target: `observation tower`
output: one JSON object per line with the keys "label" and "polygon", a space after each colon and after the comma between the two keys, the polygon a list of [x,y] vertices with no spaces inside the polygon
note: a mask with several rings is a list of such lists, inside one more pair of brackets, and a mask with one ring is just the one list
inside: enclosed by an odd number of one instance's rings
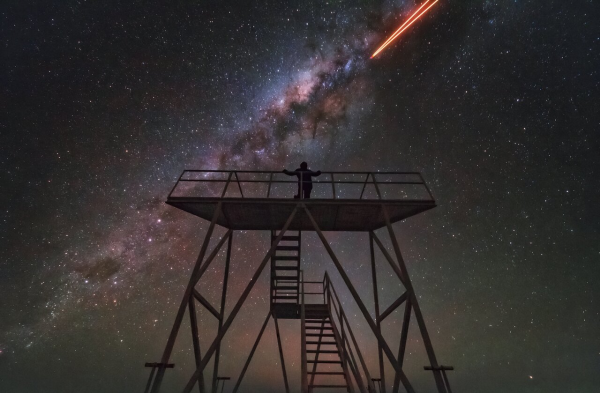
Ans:
{"label": "observation tower", "polygon": [[[298,182],[280,172],[252,171],[184,170],[166,200],[169,205],[210,221],[201,249],[179,307],[160,362],[145,364],[152,368],[145,392],[159,393],[166,369],[173,368],[170,357],[187,310],[189,315],[196,368],[182,391],[188,393],[198,386],[199,391],[216,393],[219,383],[229,379],[218,375],[221,344],[242,306],[254,286],[269,264],[270,284],[270,308],[240,375],[236,377],[233,392],[243,391],[243,379],[269,320],[274,319],[284,382],[281,390],[290,393],[278,323],[280,319],[298,320],[301,334],[301,393],[339,391],[370,393],[393,391],[416,392],[403,370],[409,325],[414,320],[418,327],[429,363],[424,369],[432,372],[437,393],[452,393],[445,371],[453,369],[438,363],[392,224],[435,207],[435,200],[419,172],[324,172],[314,181],[311,199],[292,198],[298,188]],[[377,342],[378,369],[369,371],[342,305],[328,273],[319,282],[305,279],[301,263],[302,235],[306,231],[316,232]],[[270,231],[271,242],[258,267],[228,315],[224,312],[234,231]],[[358,262],[354,260],[339,261],[323,231],[367,232],[371,267],[374,298],[374,319],[347,275],[344,266]],[[227,244],[220,310],[206,300],[197,284],[226,242]],[[375,256],[377,247],[401,284],[405,291],[385,310],[380,311]],[[218,320],[218,330],[210,346],[201,354],[196,309],[199,303]],[[381,322],[400,306],[404,307],[402,326],[397,331],[400,347],[393,351],[381,330]],[[204,370],[214,355],[213,383],[210,389],[205,387]],[[224,227],[226,231],[209,253],[208,249],[216,225]],[[383,228],[393,248],[388,250],[376,232]],[[394,374],[386,384],[384,356],[392,366]]]}

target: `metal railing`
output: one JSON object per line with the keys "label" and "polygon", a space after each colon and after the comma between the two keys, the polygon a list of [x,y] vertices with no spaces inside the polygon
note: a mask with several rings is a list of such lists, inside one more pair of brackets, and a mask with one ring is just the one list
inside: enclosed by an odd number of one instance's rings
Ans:
{"label": "metal railing", "polygon": [[[341,347],[341,359],[344,369],[349,368],[349,374],[353,376],[359,391],[365,393],[375,393],[376,391],[371,377],[353,332],[334,286],[326,272],[322,281],[304,281],[303,276],[303,272],[301,271],[300,289],[302,338],[302,348],[306,348],[305,323],[305,304],[326,304],[328,307],[331,323],[338,342]],[[305,367],[306,363],[306,354],[304,350],[302,352],[302,387],[308,386],[308,374]],[[314,295],[322,295],[322,299],[323,303],[316,303],[312,302],[306,303],[305,294]],[[305,284],[316,284],[321,285],[323,291],[317,292],[306,292],[305,288]],[[351,384],[350,379],[346,383]],[[363,380],[363,374],[366,380]]]}
{"label": "metal railing", "polygon": [[[299,172],[253,171],[198,170],[184,170],[169,194],[168,198],[254,198],[287,199],[293,197],[304,200],[304,188],[311,188],[310,197],[314,199],[346,199],[405,200],[434,201],[433,195],[419,172],[323,172],[317,177],[305,179],[306,174]],[[297,176],[302,178],[290,180],[288,176]],[[301,189],[300,184],[307,185]]]}

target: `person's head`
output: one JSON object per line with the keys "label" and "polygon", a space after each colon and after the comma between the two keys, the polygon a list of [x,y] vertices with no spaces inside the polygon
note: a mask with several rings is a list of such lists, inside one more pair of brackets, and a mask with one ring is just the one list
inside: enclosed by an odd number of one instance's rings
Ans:
{"label": "person's head", "polygon": [[302,162],[300,165],[300,168],[303,169],[307,169],[308,166],[306,162]]}

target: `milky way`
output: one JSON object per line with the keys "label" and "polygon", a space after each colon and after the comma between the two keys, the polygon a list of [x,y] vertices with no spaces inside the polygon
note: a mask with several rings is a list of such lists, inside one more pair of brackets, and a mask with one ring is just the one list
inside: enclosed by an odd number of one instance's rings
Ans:
{"label": "milky way", "polygon": [[[598,13],[591,3],[572,5],[561,2],[443,2],[373,60],[368,57],[416,8],[412,1],[263,2],[250,5],[181,3],[176,5],[123,4],[119,2],[14,2],[2,7],[3,54],[0,102],[5,111],[1,121],[2,205],[0,216],[0,392],[142,391],[148,372],[142,363],[159,359],[207,223],[163,203],[183,168],[290,170],[306,159],[314,170],[421,170],[440,206],[396,226],[439,360],[456,368],[450,377],[455,391],[515,392],[594,391],[600,382],[597,370],[600,359],[598,292],[600,212],[593,199],[598,193],[598,117],[594,106],[598,99]],[[228,335],[222,355],[221,375],[237,377],[268,307],[268,279],[264,274]],[[231,308],[268,246],[268,233],[236,233],[227,310]],[[246,391],[281,391],[282,379],[271,371],[279,362],[271,325],[255,361],[245,380]],[[370,276],[364,239],[357,235],[328,234],[354,283]],[[166,386],[180,387],[188,378],[194,361],[186,325],[172,359],[178,366],[167,375]],[[306,234],[302,263],[312,279],[334,271],[317,239]],[[415,386],[428,391],[432,377],[422,370],[425,360],[417,335],[412,335],[406,368]],[[282,323],[292,384],[299,384],[299,328]],[[198,285],[214,305],[219,303],[223,253]],[[368,329],[346,291],[342,297],[366,348],[373,345]],[[400,290],[392,273],[384,270],[380,279],[383,308],[396,298]],[[402,317],[392,314],[383,331],[392,338]],[[205,311],[200,316],[202,330],[213,334],[216,324]],[[366,350],[368,363],[375,367],[377,354]],[[372,292],[359,288],[370,308]],[[209,333],[202,338],[203,349],[209,342]]]}

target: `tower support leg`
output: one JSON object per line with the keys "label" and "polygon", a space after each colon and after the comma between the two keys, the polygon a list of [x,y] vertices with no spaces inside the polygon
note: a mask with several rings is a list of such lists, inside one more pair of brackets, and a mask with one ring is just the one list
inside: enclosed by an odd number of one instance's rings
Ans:
{"label": "tower support leg", "polygon": [[217,347],[228,330],[236,316],[255,284],[258,280],[265,267],[292,221],[295,216],[297,211],[297,207],[295,207],[278,236],[272,244],[271,247],[263,259],[255,273],[225,322],[222,327],[222,330],[218,334],[207,351],[201,363],[188,382],[183,390],[183,393],[190,393],[193,387],[198,380],[200,374],[206,366],[211,357],[214,353]]}
{"label": "tower support leg", "polygon": [[[234,233],[230,232],[228,238],[227,251],[226,255],[224,275],[220,309],[219,311],[220,317],[218,321],[218,331],[222,330],[224,312],[225,310],[226,300],[228,285],[228,280],[231,254],[232,240],[233,234]],[[212,387],[212,393],[217,393],[218,385],[218,376],[220,357],[220,350],[221,346],[220,343],[216,350],[215,355],[214,368],[213,372]],[[200,366],[198,361],[198,363],[196,363],[196,367]],[[199,378],[199,383],[201,383],[201,378]],[[223,381],[223,386],[224,388],[225,381]]]}
{"label": "tower support leg", "polygon": [[272,312],[269,311],[258,335],[251,351],[248,357],[240,375],[233,390],[233,393],[237,393],[239,387],[250,363],[257,347],[260,341],[268,322]]}
{"label": "tower support leg", "polygon": [[[376,270],[374,250],[373,239],[372,233],[369,233],[369,238],[370,252],[372,272],[373,286],[374,301],[375,309],[375,314],[377,326],[379,332],[381,335],[381,329],[380,312],[379,305],[378,290]],[[385,373],[384,368],[383,353],[382,346],[378,343],[378,354],[380,377],[379,385],[380,389],[380,393],[386,393]]]}
{"label": "tower support leg", "polygon": [[[205,255],[217,221],[221,212],[222,203],[220,201],[217,205],[203,243],[201,247],[201,250],[194,267],[176,316],[174,323],[161,359],[161,364],[168,364],[184,315],[186,307],[192,294],[193,289],[197,281],[196,277],[199,276],[199,272]],[[165,367],[159,367],[157,371],[151,393],[158,393],[161,385],[165,370]],[[211,262],[207,261],[206,266]]]}
{"label": "tower support leg", "polygon": [[[405,306],[403,322],[401,332],[401,336],[399,346],[398,361],[402,367],[405,354],[407,338],[411,314],[411,300],[407,299]],[[399,376],[397,373],[394,380],[393,393],[398,393],[399,385]]]}
{"label": "tower support leg", "polygon": [[[190,297],[188,301],[189,307],[190,322],[192,333],[192,340],[194,349],[195,363],[197,367],[201,362],[201,352],[199,338],[198,325],[194,299]],[[206,389],[205,387],[204,374],[201,374],[199,381],[199,393],[205,393]]]}
{"label": "tower support leg", "polygon": [[401,380],[408,393],[413,393],[414,391],[411,384],[399,365],[387,343],[381,334],[378,330],[376,325],[364,304],[335,254],[331,248],[328,242],[311,213],[303,203],[303,207],[307,215],[325,248],[341,276],[370,327],[374,335],[377,337],[378,341],[393,367],[400,375]]}
{"label": "tower support leg", "polygon": [[406,305],[410,304],[414,310],[415,316],[425,347],[433,371],[438,393],[447,393],[442,374],[438,369],[439,367],[431,341],[412,285],[408,273],[405,263],[401,254],[397,240],[391,224],[389,214],[384,204],[382,209],[390,239],[391,240],[400,270],[404,279],[404,284],[409,294],[410,303]]}
{"label": "tower support leg", "polygon": [[276,333],[279,351],[282,370],[284,381],[286,392],[287,393],[289,393],[289,387],[286,370],[284,358],[279,329],[277,317],[273,315],[274,322],[276,330]]}

